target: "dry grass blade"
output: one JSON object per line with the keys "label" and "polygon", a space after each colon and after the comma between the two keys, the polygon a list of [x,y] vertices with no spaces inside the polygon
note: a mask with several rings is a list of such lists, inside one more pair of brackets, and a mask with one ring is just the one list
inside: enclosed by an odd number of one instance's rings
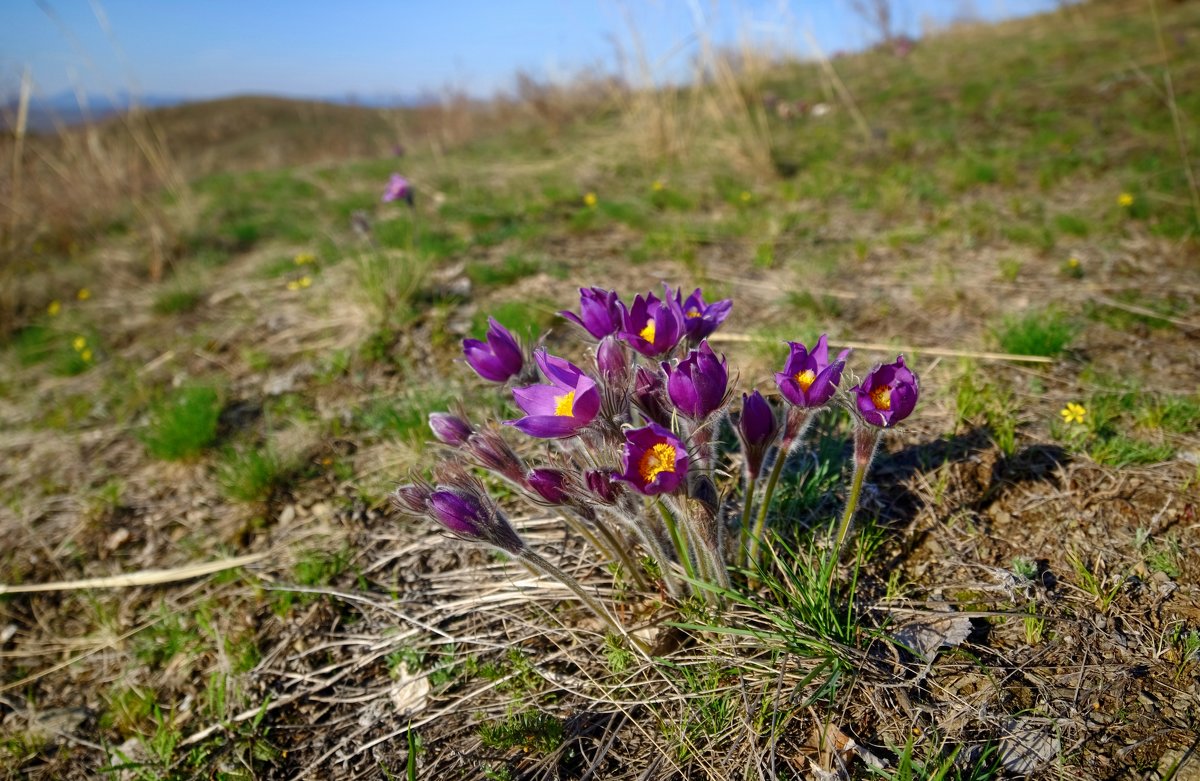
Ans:
{"label": "dry grass blade", "polygon": [[256,563],[266,558],[268,554],[259,553],[165,570],[148,570],[111,576],[50,583],[23,585],[0,585],[0,594],[37,593],[94,589],[125,588],[178,582]]}
{"label": "dry grass blade", "polygon": [[[1007,361],[1033,363],[1053,363],[1053,359],[1048,357],[983,351],[975,351],[923,346],[899,345],[849,340],[835,340],[836,345],[862,350],[924,354],[948,357],[962,357],[993,361]],[[711,342],[720,342],[741,343],[769,342],[773,339],[744,334],[718,333],[709,338]]]}

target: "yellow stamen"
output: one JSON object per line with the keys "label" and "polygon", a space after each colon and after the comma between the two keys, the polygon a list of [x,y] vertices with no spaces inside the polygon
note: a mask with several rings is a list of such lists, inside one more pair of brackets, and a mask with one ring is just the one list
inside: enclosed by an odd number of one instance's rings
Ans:
{"label": "yellow stamen", "polygon": [[569,391],[564,395],[556,398],[555,411],[555,416],[562,416],[573,417],[573,407],[575,396],[575,391]]}
{"label": "yellow stamen", "polygon": [[690,309],[685,313],[685,317],[691,319],[695,318],[699,318],[702,316],[699,310],[694,309]]}
{"label": "yellow stamen", "polygon": [[803,391],[807,391],[816,379],[816,373],[811,369],[807,369],[803,371],[796,373],[793,378]]}
{"label": "yellow stamen", "polygon": [[638,473],[646,483],[650,483],[660,474],[664,472],[675,472],[676,452],[674,447],[664,441],[654,445],[643,454],[638,464]]}
{"label": "yellow stamen", "polygon": [[885,411],[890,410],[891,404],[891,388],[887,386],[881,386],[870,392],[871,400],[876,409]]}
{"label": "yellow stamen", "polygon": [[648,342],[653,343],[656,333],[656,328],[655,321],[652,319],[647,322],[645,327],[639,332],[639,336]]}

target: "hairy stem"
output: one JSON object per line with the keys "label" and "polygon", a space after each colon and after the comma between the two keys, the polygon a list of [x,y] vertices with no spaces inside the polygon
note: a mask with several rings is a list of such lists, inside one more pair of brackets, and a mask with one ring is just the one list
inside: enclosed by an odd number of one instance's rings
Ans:
{"label": "hairy stem", "polygon": [[584,589],[575,579],[528,548],[525,548],[517,554],[521,560],[537,571],[556,580],[573,592],[591,611],[617,635],[627,639],[644,653],[649,654],[651,649],[640,640],[627,632],[598,600]]}

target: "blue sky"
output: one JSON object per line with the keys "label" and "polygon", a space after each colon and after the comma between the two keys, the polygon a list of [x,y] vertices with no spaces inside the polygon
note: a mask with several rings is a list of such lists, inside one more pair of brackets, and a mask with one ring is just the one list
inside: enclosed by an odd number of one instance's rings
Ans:
{"label": "blue sky", "polygon": [[[809,31],[825,51],[856,48],[872,40],[867,26],[851,12],[847,0],[689,0],[362,0],[355,2],[224,0],[5,0],[0,11],[0,94],[12,93],[24,67],[30,66],[39,95],[47,95],[78,87],[91,94],[131,90],[137,94],[200,97],[253,93],[335,97],[402,97],[454,86],[482,97],[509,86],[518,68],[545,78],[564,78],[583,69],[616,69],[616,39],[629,49],[631,19],[661,79],[684,73],[696,36],[695,8],[704,15],[709,36],[719,43],[733,43],[741,36],[806,54]],[[915,35],[926,18],[944,23],[967,10],[980,18],[993,19],[1049,10],[1056,0],[892,0],[899,26]],[[111,38],[96,13],[106,17]]]}

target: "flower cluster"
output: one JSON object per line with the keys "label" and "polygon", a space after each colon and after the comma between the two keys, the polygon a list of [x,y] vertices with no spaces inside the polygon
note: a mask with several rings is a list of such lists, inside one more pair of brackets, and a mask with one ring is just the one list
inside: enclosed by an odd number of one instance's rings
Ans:
{"label": "flower cluster", "polygon": [[[623,302],[614,290],[581,288],[579,309],[560,313],[591,345],[587,361],[577,364],[542,347],[530,352],[500,323],[490,318],[486,338],[463,341],[464,362],[482,379],[507,389],[522,415],[499,426],[472,424],[462,411],[432,413],[429,424],[436,439],[455,454],[446,467],[435,468],[435,484],[419,479],[397,490],[392,501],[404,511],[434,519],[455,536],[486,543],[524,559],[528,549],[476,481],[468,483],[460,463],[494,473],[532,503],[555,508],[581,536],[618,564],[638,585],[647,586],[650,573],[638,563],[644,555],[656,560],[653,572],[672,596],[683,597],[706,581],[728,585],[730,566],[756,562],[779,473],[818,413],[838,403],[855,416],[855,473],[848,507],[836,539],[839,548],[844,542],[865,473],[883,430],[891,429],[911,414],[919,396],[919,381],[900,355],[893,363],[875,365],[853,388],[843,388],[848,349],[831,358],[826,334],[810,345],[792,341],[774,383],[775,401],[755,388],[736,397],[727,358],[715,351],[708,340],[731,314],[731,300],[707,301],[699,288],[688,295],[664,285],[661,297],[652,291]],[[737,453],[724,454],[715,446],[720,426],[727,418],[740,446]],[[531,450],[508,445],[507,429],[547,443]],[[527,450],[548,454],[546,462],[531,465],[517,452]],[[724,485],[740,473],[736,486]]]}

